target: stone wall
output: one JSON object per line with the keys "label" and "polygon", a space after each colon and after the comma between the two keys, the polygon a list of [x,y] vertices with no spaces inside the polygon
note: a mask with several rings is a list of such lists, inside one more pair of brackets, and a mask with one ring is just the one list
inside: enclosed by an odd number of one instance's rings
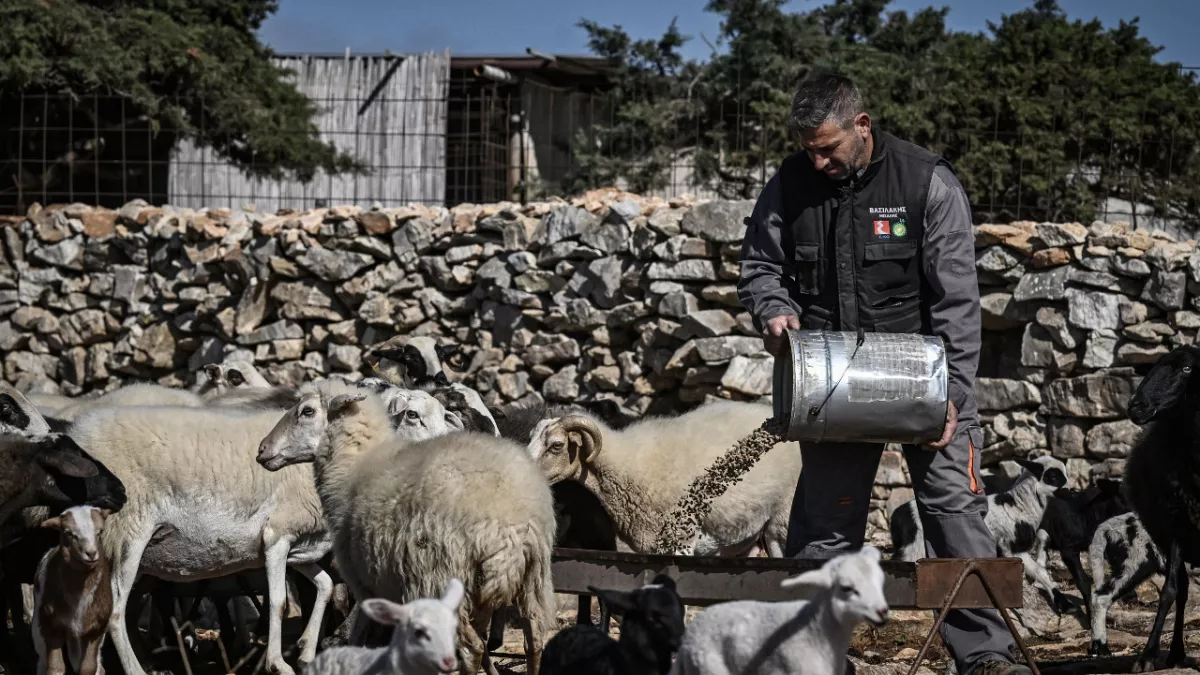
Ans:
{"label": "stone wall", "polygon": [[[442,336],[463,345],[470,365],[465,377],[493,406],[541,396],[553,401],[615,396],[631,415],[676,410],[714,396],[746,400],[769,399],[772,362],[734,293],[743,223],[754,203],[648,199],[613,191],[598,191],[568,202],[374,210],[346,207],[274,214],[225,210],[191,211],[132,202],[116,212],[76,205],[34,206],[26,216],[3,218],[0,264],[0,345],[6,380],[25,390],[81,395],[139,379],[189,386],[198,367],[236,354],[252,360],[276,383],[297,383],[315,376],[367,371],[362,351],[401,332]],[[1016,223],[978,226],[976,236],[985,336],[978,392],[985,419],[984,463],[1010,475],[1013,457],[1052,453],[1068,462],[1076,483],[1095,473],[1119,475],[1134,429],[1122,412],[1142,367],[1176,344],[1191,343],[1199,327],[1200,263],[1193,242],[1177,243],[1163,235],[1111,225]],[[885,510],[910,494],[901,455],[888,451],[880,467],[872,524],[885,527]]]}

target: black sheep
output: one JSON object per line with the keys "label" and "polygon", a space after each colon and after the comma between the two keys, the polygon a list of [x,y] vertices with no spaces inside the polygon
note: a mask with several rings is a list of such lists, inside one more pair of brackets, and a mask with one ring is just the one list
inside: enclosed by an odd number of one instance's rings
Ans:
{"label": "black sheep", "polygon": [[589,588],[601,601],[621,615],[619,640],[614,640],[598,628],[587,625],[573,625],[557,633],[544,647],[539,671],[540,675],[665,675],[670,670],[674,653],[679,649],[685,629],[683,605],[673,580],[665,574],[659,574],[649,585],[627,592]]}
{"label": "black sheep", "polygon": [[1164,571],[1165,582],[1161,592],[1154,624],[1146,645],[1132,671],[1137,673],[1154,671],[1165,616],[1174,602],[1176,606],[1173,637],[1166,663],[1168,668],[1181,664],[1186,656],[1183,639],[1183,625],[1189,580],[1184,565],[1200,564],[1200,377],[1196,376],[1200,363],[1200,348],[1187,344],[1159,358],[1137,387],[1128,405],[1128,419],[1143,427],[1127,461],[1124,488],[1131,507],[1166,560]]}

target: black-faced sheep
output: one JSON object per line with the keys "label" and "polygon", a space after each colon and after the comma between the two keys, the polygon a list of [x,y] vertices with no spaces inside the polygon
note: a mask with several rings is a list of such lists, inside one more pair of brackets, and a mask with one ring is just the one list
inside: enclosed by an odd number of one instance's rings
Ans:
{"label": "black-faced sheep", "polygon": [[716,604],[702,611],[689,624],[671,673],[675,675],[739,675],[747,673],[762,675],[843,675],[846,657],[856,627],[864,621],[880,627],[889,619],[889,607],[884,594],[884,574],[879,564],[879,550],[866,545],[860,552],[836,556],[818,568],[784,580],[782,588],[807,587],[813,594],[812,599],[779,602],[737,601]]}
{"label": "black-faced sheep", "polygon": [[[552,483],[570,480],[581,482],[601,500],[616,526],[618,536],[637,552],[651,552],[661,528],[691,483],[704,469],[757,429],[773,414],[769,405],[724,401],[708,403],[678,417],[648,417],[615,431],[592,416],[575,413],[559,418],[540,421],[527,448]],[[772,557],[782,557],[794,488],[800,472],[801,457],[793,444],[781,444],[766,452],[742,478],[714,501],[691,548],[694,555],[740,555],[749,551],[762,539]]]}
{"label": "black-faced sheep", "polygon": [[450,381],[444,371],[443,364],[449,365],[456,370],[461,370],[461,364],[453,360],[460,350],[457,344],[442,345],[430,336],[398,336],[368,351],[367,357],[381,361],[377,371],[395,384],[408,389],[430,389],[449,385]]}
{"label": "black-faced sheep", "polygon": [[469,431],[412,442],[396,435],[381,398],[366,390],[331,380],[315,384],[262,441],[257,461],[271,471],[297,462],[314,462],[313,474],[326,516],[335,536],[334,550],[339,569],[355,598],[383,597],[400,603],[434,595],[453,577],[465,580],[466,592],[460,615],[459,636],[468,653],[459,672],[476,673],[481,663],[493,675],[496,671],[480,637],[486,633],[494,610],[515,605],[525,619],[526,647],[532,672],[536,672],[542,641],[555,625],[550,561],[555,525],[550,486],[515,442]]}
{"label": "black-faced sheep", "polygon": [[269,629],[265,663],[270,670],[289,675],[293,672],[281,654],[281,615],[286,592],[285,575],[288,565],[305,575],[318,587],[317,600],[301,639],[301,664],[314,657],[322,615],[332,590],[332,579],[318,564],[332,544],[313,485],[311,467],[295,467],[279,473],[264,472],[253,459],[259,441],[273,428],[283,411],[180,407],[118,407],[93,410],[75,419],[70,434],[102,461],[123,481],[130,496],[126,508],[110,517],[101,538],[113,568],[114,611],[109,625],[113,643],[126,674],[140,675],[144,672],[133,651],[126,628],[126,609],[132,588],[140,575],[146,574],[171,582],[195,581],[265,567],[268,584]]}
{"label": "black-faced sheep", "polygon": [[65,675],[67,662],[78,675],[103,675],[100,654],[112,609],[112,593],[109,562],[98,540],[109,511],[88,506],[78,506],[44,522],[43,527],[61,532],[59,543],[42,558],[36,573],[33,631],[35,647],[38,657],[38,672],[43,675]]}
{"label": "black-faced sheep", "polygon": [[1134,673],[1154,670],[1165,616],[1172,604],[1176,604],[1174,633],[1166,663],[1168,668],[1180,664],[1186,656],[1183,638],[1183,624],[1189,579],[1184,566],[1200,564],[1200,377],[1195,373],[1200,367],[1200,347],[1188,345],[1178,347],[1158,359],[1138,385],[1128,405],[1128,418],[1143,428],[1126,462],[1124,482],[1126,497],[1151,539],[1166,558],[1163,586],[1154,623],[1145,648],[1134,667]]}
{"label": "black-faced sheep", "polygon": [[560,631],[548,642],[544,651],[539,675],[666,675],[685,632],[684,607],[672,579],[664,574],[658,574],[649,584],[628,592],[588,587],[601,599],[601,604],[617,610],[622,616],[619,641],[615,641],[604,631],[589,625],[575,625]]}

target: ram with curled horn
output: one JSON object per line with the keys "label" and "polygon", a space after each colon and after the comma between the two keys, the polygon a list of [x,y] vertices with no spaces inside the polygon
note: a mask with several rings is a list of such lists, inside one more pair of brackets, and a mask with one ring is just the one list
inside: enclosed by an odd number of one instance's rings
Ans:
{"label": "ram with curled horn", "polygon": [[[658,532],[694,479],[730,449],[760,427],[772,414],[771,406],[757,403],[722,401],[705,404],[677,417],[646,417],[618,430],[583,412],[540,421],[527,448],[551,483],[572,480],[583,484],[598,497],[616,525],[618,536],[638,553],[652,553]],[[791,505],[801,466],[800,452],[795,444],[781,444],[764,453],[759,461],[722,495],[714,499],[693,546],[693,555],[744,555],[760,547],[773,557],[782,557]]]}

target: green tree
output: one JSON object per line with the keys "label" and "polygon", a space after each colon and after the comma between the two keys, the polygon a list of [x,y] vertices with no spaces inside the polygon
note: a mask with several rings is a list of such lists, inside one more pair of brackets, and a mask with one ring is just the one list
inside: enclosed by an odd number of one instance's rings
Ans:
{"label": "green tree", "polygon": [[[943,154],[954,163],[981,220],[1003,221],[1014,218],[1091,221],[1105,197],[1115,195],[1150,204],[1162,215],[1200,216],[1200,85],[1176,65],[1156,62],[1159,49],[1139,34],[1136,20],[1107,30],[1097,21],[1070,20],[1054,0],[1035,0],[1028,8],[990,22],[987,33],[958,33],[946,29],[947,9],[926,8],[916,12],[887,11],[889,0],[837,0],[808,11],[788,13],[781,0],[709,0],[707,9],[722,16],[720,41],[728,50],[695,67],[697,80],[689,81],[691,123],[703,131],[696,154],[696,180],[726,196],[753,197],[782,158],[797,148],[786,129],[787,112],[795,85],[815,67],[846,72],[860,84],[878,126]],[[695,141],[696,135],[681,141],[647,125],[637,130],[657,148],[677,148]],[[673,103],[662,97],[641,106],[639,118],[662,120],[654,111]],[[625,156],[615,151],[608,156],[608,172],[620,173]]]}
{"label": "green tree", "polygon": [[[16,94],[35,93],[53,96],[44,103],[49,120],[70,118],[72,127],[110,130],[137,119],[168,144],[183,137],[210,147],[253,176],[275,178],[292,175],[307,182],[319,168],[334,172],[362,171],[356,160],[321,141],[313,119],[317,106],[285,79],[287,71],[270,64],[271,51],[255,37],[264,19],[278,8],[275,0],[144,0],[137,2],[115,2],[111,0],[0,0],[0,23],[6,27],[6,38],[0,46],[0,96],[6,97],[6,115],[14,115]],[[65,140],[47,139],[54,147],[42,149],[52,157],[77,155],[81,151],[101,152],[97,138],[85,139],[82,147],[66,147]],[[7,157],[16,157],[16,148],[9,148]],[[106,97],[105,105],[89,97]],[[49,110],[52,105],[70,108]]]}

